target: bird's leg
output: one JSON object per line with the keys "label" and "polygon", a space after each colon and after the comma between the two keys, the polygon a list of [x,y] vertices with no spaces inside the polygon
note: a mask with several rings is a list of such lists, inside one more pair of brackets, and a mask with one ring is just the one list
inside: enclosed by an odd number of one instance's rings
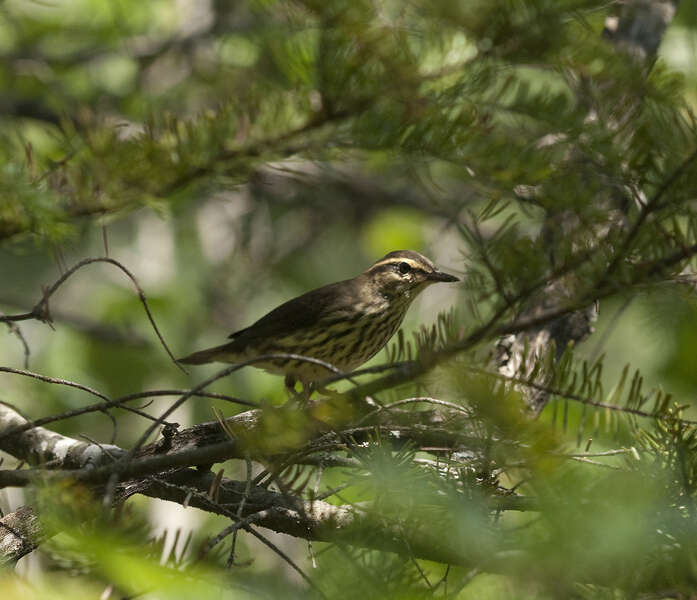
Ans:
{"label": "bird's leg", "polygon": [[[285,376],[284,382],[289,396],[289,400],[296,402],[302,406],[306,406],[309,402],[310,397],[315,389],[313,384],[298,378],[294,375],[289,374]],[[301,385],[301,391],[296,391],[296,385],[299,381]]]}
{"label": "bird's leg", "polygon": [[316,391],[326,397],[333,398],[338,397],[342,395],[341,393],[327,387],[313,387],[313,391]]}
{"label": "bird's leg", "polygon": [[302,391],[304,403],[306,407],[309,403],[310,397],[315,390],[314,383],[302,381]]}
{"label": "bird's leg", "polygon": [[287,374],[284,379],[284,384],[290,400],[297,400],[298,394],[295,389],[297,381],[296,375]]}

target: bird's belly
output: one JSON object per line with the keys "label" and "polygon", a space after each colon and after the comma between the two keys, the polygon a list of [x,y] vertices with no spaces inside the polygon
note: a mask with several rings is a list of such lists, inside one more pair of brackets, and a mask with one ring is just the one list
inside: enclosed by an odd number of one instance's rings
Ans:
{"label": "bird's belly", "polygon": [[[328,377],[335,371],[349,372],[369,360],[381,350],[398,329],[403,319],[404,312],[386,311],[383,313],[369,314],[352,323],[331,325],[311,336],[295,337],[277,340],[277,349],[275,353],[297,355],[281,357],[256,365],[273,374],[291,375],[304,382],[317,381]],[[299,357],[306,357],[314,360],[304,360]]]}

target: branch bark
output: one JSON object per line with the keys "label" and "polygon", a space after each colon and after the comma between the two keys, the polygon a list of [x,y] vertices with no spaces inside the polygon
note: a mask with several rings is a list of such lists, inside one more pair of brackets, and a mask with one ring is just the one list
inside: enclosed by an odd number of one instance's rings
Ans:
{"label": "branch bark", "polygon": [[56,469],[90,469],[112,462],[125,454],[124,450],[111,444],[96,444],[73,439],[41,427],[36,427],[17,433],[10,433],[17,428],[25,426],[30,422],[7,404],[0,404],[0,449],[18,459],[33,465],[46,465]]}
{"label": "branch bark", "polygon": [[31,507],[24,506],[0,519],[0,568],[14,566],[18,560],[35,549],[45,537],[37,515]]}
{"label": "branch bark", "polygon": [[[49,464],[63,470],[53,475],[62,479],[71,478],[93,485],[94,492],[101,493],[112,474],[117,473],[121,479],[113,500],[119,504],[136,493],[189,505],[214,513],[249,520],[240,527],[258,526],[304,539],[349,544],[407,554],[414,557],[454,564],[470,564],[477,556],[458,540],[451,545],[445,542],[446,534],[432,523],[418,530],[406,530],[403,521],[373,515],[368,507],[359,509],[351,505],[334,505],[321,500],[304,499],[294,494],[273,491],[261,486],[224,478],[216,485],[216,475],[210,471],[190,467],[197,464],[223,461],[231,457],[242,458],[247,452],[243,445],[230,439],[217,421],[195,426],[142,449],[137,458],[121,466],[117,459],[128,453],[119,447],[88,444],[39,427],[4,438],[2,448],[33,465]],[[12,563],[35,548],[45,536],[32,510],[26,507],[4,522],[6,534],[0,534],[0,564]],[[25,485],[47,478],[48,470],[5,470],[0,473],[0,486]],[[228,419],[239,433],[246,431],[251,438],[259,435],[263,413],[259,410],[252,410]],[[513,495],[491,497],[488,508],[492,510],[537,510],[534,500]],[[24,425],[28,422],[10,407],[0,404],[0,432]],[[436,442],[431,426],[414,427],[413,420],[420,418],[420,414],[404,413],[403,417],[430,443]],[[431,421],[439,419],[434,411],[420,411],[432,414]]]}

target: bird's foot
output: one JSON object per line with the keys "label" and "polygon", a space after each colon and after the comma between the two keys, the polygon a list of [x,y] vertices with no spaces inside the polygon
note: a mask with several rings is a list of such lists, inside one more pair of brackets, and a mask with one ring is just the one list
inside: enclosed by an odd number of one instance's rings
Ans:
{"label": "bird's foot", "polygon": [[314,390],[312,385],[301,381],[301,387],[300,391],[295,390],[298,379],[292,375],[286,375],[285,380],[285,386],[289,397],[289,401],[299,404],[301,406],[305,406],[309,401],[310,396]]}
{"label": "bird's foot", "polygon": [[338,392],[335,390],[325,387],[318,387],[313,389],[320,394],[326,397],[331,398],[336,398],[342,396],[342,393]]}

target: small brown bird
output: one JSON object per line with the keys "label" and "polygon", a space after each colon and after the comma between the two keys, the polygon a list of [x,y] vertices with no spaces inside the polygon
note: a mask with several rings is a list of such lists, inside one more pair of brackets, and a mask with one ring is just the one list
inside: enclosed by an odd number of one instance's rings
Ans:
{"label": "small brown bird", "polygon": [[[414,251],[392,251],[355,278],[326,285],[285,302],[248,327],[230,335],[230,342],[191,354],[178,360],[187,364],[200,364],[212,362],[236,363],[271,354],[293,354],[325,361],[343,372],[349,372],[367,361],[380,351],[398,329],[408,308],[415,297],[429,285],[438,282],[456,282],[458,278],[437,270],[430,260]],[[293,388],[298,379],[306,386],[329,376],[331,371],[318,364],[284,356],[253,365],[272,373],[285,375],[286,387]]]}

